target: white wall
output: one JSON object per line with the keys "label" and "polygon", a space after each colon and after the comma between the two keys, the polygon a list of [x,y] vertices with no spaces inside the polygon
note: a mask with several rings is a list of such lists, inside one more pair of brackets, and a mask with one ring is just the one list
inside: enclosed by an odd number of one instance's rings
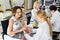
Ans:
{"label": "white wall", "polygon": [[3,0],[0,0],[0,5],[1,3],[0,10],[1,10],[5,11],[5,7],[4,2]]}

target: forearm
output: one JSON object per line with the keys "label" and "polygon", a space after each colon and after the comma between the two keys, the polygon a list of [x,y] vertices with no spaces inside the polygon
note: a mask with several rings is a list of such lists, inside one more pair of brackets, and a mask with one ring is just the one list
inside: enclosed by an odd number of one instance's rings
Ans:
{"label": "forearm", "polygon": [[12,35],[13,34],[15,34],[21,32],[22,32],[22,28],[21,30],[17,30],[11,31],[8,33]]}

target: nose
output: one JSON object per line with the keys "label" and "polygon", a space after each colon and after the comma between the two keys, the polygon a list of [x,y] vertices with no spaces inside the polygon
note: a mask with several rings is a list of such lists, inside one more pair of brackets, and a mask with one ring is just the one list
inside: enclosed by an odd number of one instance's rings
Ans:
{"label": "nose", "polygon": [[20,15],[21,15],[21,13],[17,14]]}

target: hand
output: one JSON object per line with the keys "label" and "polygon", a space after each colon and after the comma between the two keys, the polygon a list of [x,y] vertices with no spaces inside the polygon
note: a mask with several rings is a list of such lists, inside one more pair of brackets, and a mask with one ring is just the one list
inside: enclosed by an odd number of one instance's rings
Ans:
{"label": "hand", "polygon": [[31,30],[33,29],[27,28],[22,32],[27,33],[29,33],[33,31]]}
{"label": "hand", "polygon": [[27,29],[23,31],[25,34],[29,33],[29,30]]}
{"label": "hand", "polygon": [[27,33],[29,33],[29,29],[26,27],[25,26],[24,31]]}
{"label": "hand", "polygon": [[21,30],[24,32],[28,33],[32,32],[32,29],[27,27],[23,27]]}
{"label": "hand", "polygon": [[24,34],[28,34],[25,30],[24,32],[23,30]]}

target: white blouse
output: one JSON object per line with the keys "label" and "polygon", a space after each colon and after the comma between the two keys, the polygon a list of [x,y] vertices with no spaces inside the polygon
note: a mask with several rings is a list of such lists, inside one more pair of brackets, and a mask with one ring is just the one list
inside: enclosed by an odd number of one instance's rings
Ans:
{"label": "white blouse", "polygon": [[60,13],[57,11],[53,12],[55,13],[50,13],[52,14],[51,21],[51,22],[53,25],[52,24],[53,31],[60,32]]}
{"label": "white blouse", "polygon": [[[10,18],[14,20],[13,29],[13,31],[18,30],[22,28],[22,26],[20,22],[20,18],[19,20],[16,20],[14,16],[13,16]],[[7,32],[7,33],[10,37],[20,39],[22,34],[24,34],[22,32],[15,34],[13,34],[11,35],[8,30],[9,30],[9,26]]]}
{"label": "white blouse", "polygon": [[40,10],[41,9],[36,10],[38,9],[32,9],[31,13],[33,18],[34,17],[35,17],[36,12]]}
{"label": "white blouse", "polygon": [[27,39],[28,40],[52,40],[51,35],[50,37],[50,32],[49,27],[47,23],[48,22],[43,22],[38,24],[39,28],[37,29],[36,33],[32,38],[29,34],[25,34],[25,36]]}

